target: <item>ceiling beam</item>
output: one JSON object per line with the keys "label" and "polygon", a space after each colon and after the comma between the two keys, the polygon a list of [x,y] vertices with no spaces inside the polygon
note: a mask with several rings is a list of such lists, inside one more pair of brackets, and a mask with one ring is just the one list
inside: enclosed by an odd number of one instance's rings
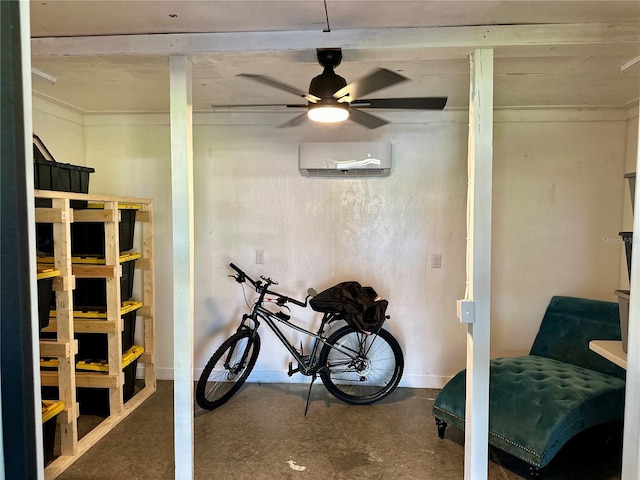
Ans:
{"label": "ceiling beam", "polygon": [[403,28],[339,30],[329,32],[315,31],[239,32],[211,33],[166,34],[32,38],[32,57],[111,55],[186,55],[204,53],[242,51],[284,51],[314,49],[318,47],[338,46],[350,50],[377,48],[468,48],[470,53],[474,48],[494,48],[504,46],[530,46],[640,43],[640,22],[616,24],[595,23],[585,24],[503,25],[447,27]]}

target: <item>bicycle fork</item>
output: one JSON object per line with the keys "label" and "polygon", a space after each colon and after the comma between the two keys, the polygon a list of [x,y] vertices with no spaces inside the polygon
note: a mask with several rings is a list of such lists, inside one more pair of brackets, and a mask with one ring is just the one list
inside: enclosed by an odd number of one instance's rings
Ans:
{"label": "bicycle fork", "polygon": [[[244,350],[241,358],[233,364],[233,369],[232,366],[232,360],[237,347],[237,343],[230,349],[224,364],[225,368],[229,371],[229,377],[234,376],[239,372],[243,370],[246,363],[249,352],[257,334],[257,330],[259,326],[259,321],[251,317],[252,316],[244,313],[241,324],[237,330],[237,332],[244,330],[249,330],[251,334],[248,339],[248,346]],[[254,323],[254,329],[244,323],[250,318]]]}

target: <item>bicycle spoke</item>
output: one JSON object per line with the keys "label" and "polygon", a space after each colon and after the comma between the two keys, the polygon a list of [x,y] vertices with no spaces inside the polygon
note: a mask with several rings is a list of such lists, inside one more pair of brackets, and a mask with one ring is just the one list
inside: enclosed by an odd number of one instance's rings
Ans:
{"label": "bicycle spoke", "polygon": [[258,335],[248,330],[238,332],[228,339],[223,344],[214,354],[203,371],[196,388],[196,399],[201,408],[212,409],[221,405],[234,395],[246,380],[254,365],[260,349],[260,341]]}
{"label": "bicycle spoke", "polygon": [[[327,345],[322,351],[320,360],[326,364],[327,368],[321,372],[321,378],[328,390],[338,398],[349,403],[359,403],[363,404],[375,402],[386,396],[395,389],[401,377],[403,366],[403,357],[399,346],[393,337],[387,332],[382,330],[377,334],[368,335],[354,330],[349,327],[345,327],[333,335],[329,340]],[[345,350],[355,352],[347,355]]]}

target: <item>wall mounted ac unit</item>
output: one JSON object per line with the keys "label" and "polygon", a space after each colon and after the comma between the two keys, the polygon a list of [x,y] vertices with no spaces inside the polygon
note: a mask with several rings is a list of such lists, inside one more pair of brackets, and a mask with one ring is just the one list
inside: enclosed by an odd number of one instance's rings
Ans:
{"label": "wall mounted ac unit", "polygon": [[392,156],[392,144],[387,142],[333,142],[317,143],[301,143],[299,149],[299,167],[301,175],[312,177],[350,177],[354,176],[385,177],[390,175]]}

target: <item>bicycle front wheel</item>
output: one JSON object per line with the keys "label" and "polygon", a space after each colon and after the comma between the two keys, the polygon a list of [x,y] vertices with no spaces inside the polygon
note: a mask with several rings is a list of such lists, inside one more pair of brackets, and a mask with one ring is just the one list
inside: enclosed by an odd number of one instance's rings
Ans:
{"label": "bicycle front wheel", "polygon": [[257,333],[247,330],[241,330],[234,334],[223,343],[213,355],[202,372],[196,388],[196,401],[201,408],[211,410],[220,406],[230,399],[241,387],[249,375],[256,362],[260,348],[260,339]]}
{"label": "bicycle front wheel", "polygon": [[400,380],[403,372],[404,362],[402,351],[397,341],[388,331],[381,329],[375,334],[366,334],[347,326],[334,333],[327,341],[321,351],[319,359],[320,365],[324,366],[320,372],[321,379],[329,392],[341,401],[352,404],[371,404],[384,398],[394,391]]}

